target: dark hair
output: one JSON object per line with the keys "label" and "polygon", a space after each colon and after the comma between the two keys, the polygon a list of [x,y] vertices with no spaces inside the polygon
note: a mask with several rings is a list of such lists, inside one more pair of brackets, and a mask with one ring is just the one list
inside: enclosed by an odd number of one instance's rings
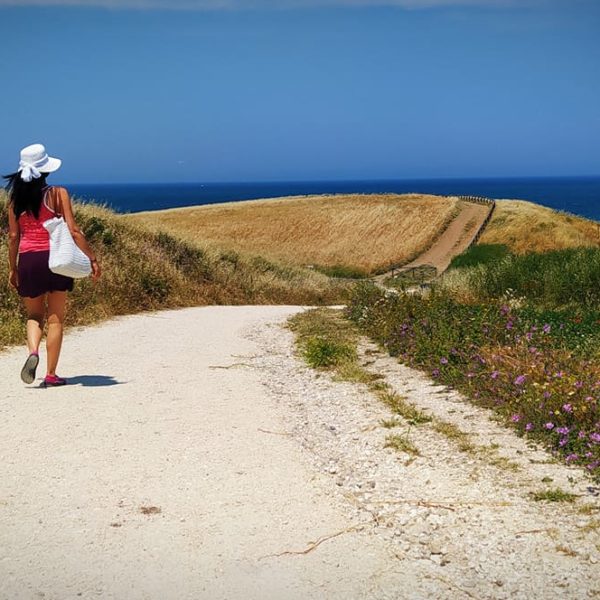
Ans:
{"label": "dark hair", "polygon": [[37,178],[33,178],[29,183],[22,180],[20,171],[9,175],[3,176],[8,182],[5,187],[8,194],[12,208],[17,219],[22,213],[27,212],[32,214],[38,219],[46,185],[47,173],[41,173],[41,177]]}

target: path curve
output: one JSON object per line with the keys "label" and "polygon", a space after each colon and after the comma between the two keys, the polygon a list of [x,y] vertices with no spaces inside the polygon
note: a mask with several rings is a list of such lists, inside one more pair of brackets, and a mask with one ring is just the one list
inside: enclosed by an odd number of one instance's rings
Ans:
{"label": "path curve", "polygon": [[[390,551],[349,515],[343,499],[325,475],[313,469],[300,445],[286,433],[286,413],[264,387],[261,373],[244,368],[244,361],[258,349],[243,331],[286,319],[303,307],[236,307],[212,306],[128,317],[66,335],[60,373],[71,379],[71,386],[47,390],[21,384],[18,376],[24,356],[22,348],[4,353],[0,362],[0,380],[4,383],[0,400],[0,598],[7,600],[104,598],[121,600],[286,599],[381,597],[405,586],[411,574],[395,573],[396,560]],[[311,543],[333,535],[309,553]]]}

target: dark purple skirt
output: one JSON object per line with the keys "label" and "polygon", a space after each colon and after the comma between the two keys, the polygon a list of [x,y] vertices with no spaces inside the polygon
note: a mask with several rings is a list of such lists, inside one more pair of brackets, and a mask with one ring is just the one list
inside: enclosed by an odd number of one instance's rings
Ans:
{"label": "dark purple skirt", "polygon": [[54,291],[72,291],[73,287],[73,279],[60,275],[51,272],[48,267],[49,251],[21,252],[18,258],[18,292],[21,297],[28,297],[33,298]]}

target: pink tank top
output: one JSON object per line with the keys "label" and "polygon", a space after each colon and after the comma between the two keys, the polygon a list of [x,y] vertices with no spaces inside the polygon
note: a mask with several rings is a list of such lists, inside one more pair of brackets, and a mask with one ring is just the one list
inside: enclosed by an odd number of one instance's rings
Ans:
{"label": "pink tank top", "polygon": [[47,188],[41,204],[38,219],[32,214],[28,212],[21,213],[18,219],[20,234],[19,253],[45,251],[49,251],[49,234],[42,224],[47,220],[55,217],[56,213],[46,205],[46,194],[50,188]]}

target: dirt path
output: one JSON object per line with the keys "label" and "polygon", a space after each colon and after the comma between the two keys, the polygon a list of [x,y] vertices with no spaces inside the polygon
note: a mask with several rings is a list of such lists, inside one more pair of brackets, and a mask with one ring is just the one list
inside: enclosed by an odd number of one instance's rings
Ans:
{"label": "dirt path", "polygon": [[[413,261],[403,266],[400,270],[405,270],[426,265],[435,267],[439,274],[446,270],[454,256],[458,255],[465,251],[484,222],[491,209],[490,205],[477,204],[465,201],[461,203],[462,207],[460,212],[431,247]],[[379,275],[375,279],[379,284],[394,273],[398,273],[399,269]]]}
{"label": "dirt path", "polygon": [[[521,470],[513,471],[464,454],[429,428],[395,431],[410,436],[423,453],[414,460],[385,446],[389,410],[375,401],[361,386],[336,382],[305,367],[294,355],[292,335],[280,323],[303,307],[219,307],[213,306],[129,317],[67,335],[61,373],[72,379],[70,387],[46,390],[23,386],[18,379],[24,351],[14,350],[2,355],[0,410],[0,595],[1,600],[65,600],[82,598],[172,600],[332,599],[595,598],[600,594],[598,516],[599,500],[581,471],[548,462],[549,457],[491,423],[485,413],[466,405],[458,396],[445,393],[422,376],[366,349],[362,359],[378,370],[405,395],[487,439],[497,441]],[[542,476],[578,496],[575,507],[531,502],[528,493],[544,486]]]}
{"label": "dirt path", "polygon": [[[410,582],[410,574],[394,571],[397,561],[387,545],[362,527],[327,476],[315,470],[297,441],[287,434],[288,416],[264,387],[264,373],[245,367],[259,347],[244,336],[244,331],[282,320],[301,307],[208,307],[130,317],[66,336],[61,373],[72,380],[68,387],[45,390],[21,385],[18,376],[24,356],[21,349],[3,354],[0,363],[1,396],[0,401],[0,597],[4,600],[65,600],[78,598],[177,600],[233,600],[389,597]],[[414,589],[425,594],[428,586],[417,582]],[[314,543],[333,535],[312,550]]]}

